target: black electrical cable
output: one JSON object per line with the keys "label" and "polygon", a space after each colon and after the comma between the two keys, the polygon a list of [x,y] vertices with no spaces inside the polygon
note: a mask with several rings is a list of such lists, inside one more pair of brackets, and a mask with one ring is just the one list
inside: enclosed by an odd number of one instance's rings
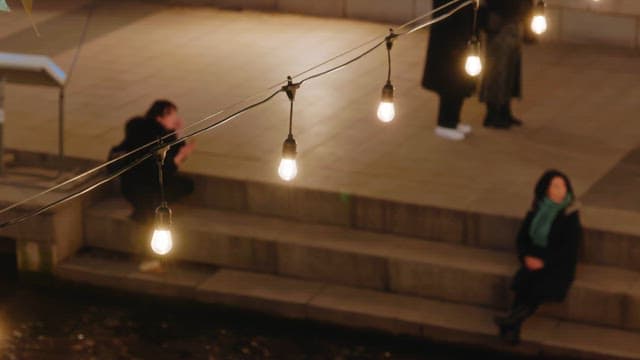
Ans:
{"label": "black electrical cable", "polygon": [[[144,145],[132,151],[98,166],[86,172],[31,197],[0,210],[0,214],[8,211],[36,198],[98,171],[116,162],[155,145],[153,149],[129,165],[117,171],[106,178],[92,185],[39,208],[33,212],[24,216],[0,223],[0,228],[20,223],[25,221],[63,203],[74,199],[118,177],[125,172],[131,169],[152,156],[159,150],[158,144],[167,138],[177,133],[173,132],[157,140]],[[440,21],[444,20],[470,4],[475,4],[476,0],[469,0],[449,12],[402,33],[388,35],[381,41],[357,56],[343,63],[321,72],[306,77],[296,84],[297,88],[305,82],[340,70],[368,55],[389,40],[389,36],[398,37],[410,34]],[[269,101],[281,92],[286,91],[286,87],[282,87],[264,99],[241,109],[221,120],[191,133],[178,138],[161,146],[169,148],[174,145],[200,135],[224,124],[244,113]],[[433,13],[462,0],[455,0],[429,12]],[[312,67],[312,70],[338,58],[339,56]],[[204,121],[224,111],[220,111],[200,121]],[[308,70],[300,74],[310,72]]]}
{"label": "black electrical cable", "polygon": [[422,24],[404,32],[396,34],[399,36],[409,35],[410,34],[425,28],[448,18],[464,8],[472,4],[475,4],[475,0],[468,0],[463,3],[452,10],[442,15],[432,19]]}
{"label": "black electrical cable", "polygon": [[[71,184],[83,178],[96,173],[101,170],[117,162],[134,155],[156,144],[158,141],[152,141],[113,159],[110,160],[45,190],[6,207],[0,210],[0,215],[49,193]],[[380,38],[381,37],[377,37],[334,56],[295,75],[294,77],[299,77],[338,59]],[[209,115],[193,123],[186,126],[182,131],[194,127],[244,103],[248,102],[253,99],[259,96],[259,93],[246,98]],[[401,29],[450,6],[463,0],[454,0],[428,12],[400,26],[398,29]],[[87,31],[90,17],[88,17],[85,26],[81,39],[82,43]],[[283,82],[279,82],[269,88],[264,92],[273,90],[282,86]],[[177,135],[177,130],[162,137],[163,141],[174,135]],[[94,11],[92,7],[90,14]]]}
{"label": "black electrical cable", "polygon": [[106,183],[115,179],[139,164],[155,155],[161,149],[172,146],[189,138],[218,127],[226,123],[239,115],[265,103],[274,98],[279,93],[283,90],[278,90],[266,98],[258,102],[252,104],[205,128],[169,143],[158,145],[154,150],[135,160],[135,161],[94,184],[80,190],[39,208],[28,214],[0,223],[0,228],[18,224],[23,222],[61,204],[74,199],[91,191]]}

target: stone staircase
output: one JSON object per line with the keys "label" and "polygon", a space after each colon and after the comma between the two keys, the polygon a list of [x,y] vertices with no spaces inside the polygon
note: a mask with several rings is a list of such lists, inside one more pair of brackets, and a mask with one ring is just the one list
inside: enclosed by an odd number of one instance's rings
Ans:
{"label": "stone staircase", "polygon": [[[80,255],[56,268],[56,274],[62,278],[128,290],[194,298],[201,301],[227,304],[291,317],[311,319],[450,341],[497,346],[492,316],[497,311],[506,309],[509,299],[509,282],[517,266],[512,247],[518,219],[370,199],[272,184],[253,183],[236,180],[197,177],[198,191],[186,204],[174,205],[174,248],[170,262],[205,265],[206,270],[171,270],[162,276],[139,273],[133,261],[119,262]],[[632,236],[587,229],[576,281],[565,303],[544,306],[538,315],[527,324],[523,335],[529,351],[556,354],[566,351],[574,355],[610,358],[640,358],[640,275]],[[128,220],[129,208],[123,199],[112,197],[95,203],[84,211],[84,235],[86,247],[140,255],[148,254],[150,230]],[[628,261],[611,266],[615,251],[594,251],[612,246],[608,239],[625,239],[612,244],[626,244]]]}

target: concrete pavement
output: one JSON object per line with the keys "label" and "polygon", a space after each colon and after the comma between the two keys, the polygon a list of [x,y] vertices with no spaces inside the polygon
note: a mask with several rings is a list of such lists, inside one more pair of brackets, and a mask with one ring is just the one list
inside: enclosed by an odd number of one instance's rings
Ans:
{"label": "concrete pavement", "polygon": [[[300,174],[292,186],[357,194],[390,200],[512,216],[521,216],[530,202],[533,184],[542,171],[553,166],[569,173],[579,196],[584,198],[584,223],[609,230],[640,234],[638,206],[605,201],[622,189],[635,189],[638,163],[628,156],[622,168],[617,164],[636,149],[640,129],[635,118],[640,108],[640,74],[636,71],[639,58],[625,50],[569,45],[539,45],[525,48],[524,100],[515,104],[515,113],[525,121],[525,127],[508,132],[488,131],[480,127],[484,109],[474,98],[466,103],[462,117],[476,128],[474,134],[464,143],[452,143],[433,137],[437,97],[419,87],[427,36],[424,32],[399,40],[393,50],[393,81],[397,89],[397,119],[389,125],[380,124],[374,116],[386,69],[384,50],[380,50],[350,68],[304,85],[296,100],[294,132],[299,145]],[[206,7],[181,7],[131,1],[114,3],[98,2],[80,60],[68,91],[66,143],[68,155],[103,160],[109,148],[121,139],[126,118],[142,113],[155,98],[172,98],[189,124],[265,88],[358,43],[386,33],[387,25],[348,20],[247,12],[228,12]],[[278,182],[276,169],[287,128],[288,103],[284,96],[237,119],[233,123],[198,139],[198,149],[186,166],[187,171],[244,180]],[[82,25],[86,3],[42,1],[36,15],[43,38],[34,37],[20,10],[2,16],[0,50],[32,52],[51,55],[64,68],[68,68]],[[55,153],[56,93],[45,89],[8,86],[6,140],[10,147]],[[615,168],[614,182],[609,172]]]}

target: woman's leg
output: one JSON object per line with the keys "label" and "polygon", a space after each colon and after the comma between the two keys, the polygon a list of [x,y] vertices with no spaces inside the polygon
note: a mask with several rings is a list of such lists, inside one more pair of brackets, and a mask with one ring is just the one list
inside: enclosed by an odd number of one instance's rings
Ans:
{"label": "woman's leg", "polygon": [[503,129],[507,129],[511,126],[508,116],[506,116],[505,111],[506,106],[497,103],[487,102],[487,111],[483,126],[488,127]]}
{"label": "woman's leg", "polygon": [[504,317],[497,317],[496,322],[500,329],[500,335],[502,339],[511,344],[515,345],[520,342],[520,333],[521,327],[525,320],[536,312],[541,302],[538,298],[530,294],[519,292],[516,295],[508,315]]}
{"label": "woman's leg", "polygon": [[510,101],[503,107],[504,116],[512,126],[522,126],[523,122],[519,119],[514,116],[512,112],[511,105],[511,101]]}

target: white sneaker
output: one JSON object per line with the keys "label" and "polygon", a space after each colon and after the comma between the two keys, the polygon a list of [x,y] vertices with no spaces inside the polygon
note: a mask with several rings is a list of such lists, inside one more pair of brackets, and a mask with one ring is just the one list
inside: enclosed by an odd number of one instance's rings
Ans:
{"label": "white sneaker", "polygon": [[146,260],[148,261],[143,261],[139,266],[139,270],[140,272],[151,273],[158,273],[163,272],[162,264],[157,260]]}
{"label": "white sneaker", "polygon": [[435,130],[435,134],[440,137],[450,140],[456,141],[460,141],[465,139],[465,134],[462,132],[456,129],[447,128],[438,126]]}
{"label": "white sneaker", "polygon": [[465,124],[459,123],[456,130],[466,135],[470,134],[472,132],[472,128],[471,125],[467,124]]}

